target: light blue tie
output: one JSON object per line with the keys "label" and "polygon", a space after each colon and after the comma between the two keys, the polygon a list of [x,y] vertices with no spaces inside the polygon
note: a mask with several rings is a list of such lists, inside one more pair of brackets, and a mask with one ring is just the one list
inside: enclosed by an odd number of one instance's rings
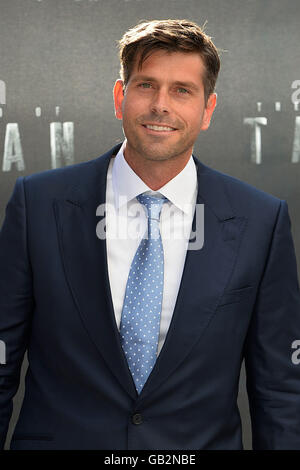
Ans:
{"label": "light blue tie", "polygon": [[121,317],[120,332],[122,346],[138,393],[140,393],[148,377],[152,370],[156,360],[160,326],[160,319],[162,302],[164,278],[164,260],[163,249],[159,226],[160,213],[163,203],[168,200],[164,197],[160,198],[143,194],[137,196],[138,201],[146,207],[148,218],[148,229],[145,235],[149,236],[142,239],[133,259],[129,273]]}

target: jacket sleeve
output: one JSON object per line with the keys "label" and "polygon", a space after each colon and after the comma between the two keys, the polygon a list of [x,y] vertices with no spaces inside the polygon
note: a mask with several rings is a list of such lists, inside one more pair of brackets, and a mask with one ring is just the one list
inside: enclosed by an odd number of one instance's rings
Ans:
{"label": "jacket sleeve", "polygon": [[18,389],[20,378],[20,372],[29,337],[31,317],[34,305],[32,287],[32,275],[27,246],[27,234],[26,207],[24,185],[24,177],[19,177],[16,182],[13,193],[7,205],[5,218],[0,234],[0,338],[1,344],[0,383],[0,450],[4,447],[8,427],[13,407],[12,400]]}
{"label": "jacket sleeve", "polygon": [[260,285],[245,344],[245,358],[246,382],[252,426],[252,437],[253,449],[300,449],[300,365],[291,359],[295,351],[292,346],[295,340],[300,340],[300,296],[295,253],[291,231],[291,224],[286,201],[281,201],[263,274]]}

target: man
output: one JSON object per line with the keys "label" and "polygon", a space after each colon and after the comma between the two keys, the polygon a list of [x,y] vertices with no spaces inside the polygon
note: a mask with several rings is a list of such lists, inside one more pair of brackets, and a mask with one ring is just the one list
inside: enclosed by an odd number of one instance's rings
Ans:
{"label": "man", "polygon": [[[211,40],[196,24],[185,20],[146,21],[128,31],[120,41],[121,77],[114,86],[115,116],[122,120],[126,141],[95,160],[18,179],[8,206],[0,238],[0,337],[6,346],[6,363],[1,365],[0,422],[1,441],[3,446],[12,407],[12,398],[17,390],[21,364],[26,348],[29,362],[24,401],[10,447],[17,449],[242,449],[241,425],[237,401],[241,362],[245,359],[253,435],[253,448],[258,449],[300,449],[300,370],[291,360],[293,340],[300,338],[300,295],[287,203],[203,164],[191,154],[199,132],[208,128],[216,103],[215,84],[220,66],[218,52]],[[179,233],[192,233],[201,240],[201,212],[198,207],[204,208],[204,242],[197,245]],[[142,226],[139,237],[133,237],[132,223]]]}

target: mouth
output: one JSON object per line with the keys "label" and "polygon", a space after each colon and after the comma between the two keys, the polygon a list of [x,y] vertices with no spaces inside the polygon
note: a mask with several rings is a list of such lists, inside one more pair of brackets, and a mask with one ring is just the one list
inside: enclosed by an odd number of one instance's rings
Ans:
{"label": "mouth", "polygon": [[158,133],[170,133],[175,131],[178,129],[165,125],[147,124],[142,124],[142,126],[146,129],[151,132]]}

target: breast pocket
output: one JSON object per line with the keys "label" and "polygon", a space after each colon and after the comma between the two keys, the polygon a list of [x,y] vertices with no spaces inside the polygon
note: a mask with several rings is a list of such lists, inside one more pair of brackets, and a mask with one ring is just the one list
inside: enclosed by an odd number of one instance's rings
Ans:
{"label": "breast pocket", "polygon": [[241,288],[232,290],[224,293],[222,296],[218,305],[218,307],[220,307],[224,305],[227,305],[240,302],[245,299],[248,299],[254,291],[254,286],[246,286]]}

